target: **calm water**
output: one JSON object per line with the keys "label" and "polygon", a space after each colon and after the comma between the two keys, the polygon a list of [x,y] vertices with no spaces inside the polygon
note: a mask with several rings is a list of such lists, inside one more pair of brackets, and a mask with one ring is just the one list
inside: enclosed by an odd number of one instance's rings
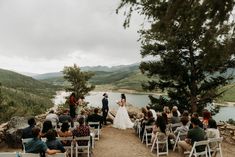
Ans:
{"label": "calm water", "polygon": [[[150,101],[147,94],[125,94],[127,99],[127,102],[131,104],[139,107],[143,107],[147,105]],[[231,118],[235,120],[235,107],[222,107],[221,106],[220,111],[216,116],[215,114],[214,118],[217,121],[226,121]],[[103,96],[102,96],[104,92],[90,92],[90,95],[85,98],[88,103],[89,101],[89,106],[100,107],[101,109],[102,105],[102,100]],[[110,108],[117,109],[118,107],[118,105],[116,103],[120,98],[121,93],[115,92],[108,92],[108,94],[109,104]],[[54,100],[54,103],[57,105],[65,102],[65,96],[69,95],[68,94],[64,92],[58,92]]]}

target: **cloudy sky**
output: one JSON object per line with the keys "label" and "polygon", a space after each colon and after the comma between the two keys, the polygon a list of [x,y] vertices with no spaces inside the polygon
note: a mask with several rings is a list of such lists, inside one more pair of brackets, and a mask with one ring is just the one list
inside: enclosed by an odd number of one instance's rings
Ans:
{"label": "cloudy sky", "polygon": [[115,12],[120,0],[0,0],[0,68],[23,72],[41,73],[61,71],[64,66],[69,66],[75,63],[80,66],[86,66],[105,65],[110,66],[124,64],[130,64],[140,62],[141,58],[139,50],[138,36],[137,31],[140,27],[141,19],[136,16],[131,22],[131,27],[125,30],[122,26],[124,19],[121,12],[118,16]]}

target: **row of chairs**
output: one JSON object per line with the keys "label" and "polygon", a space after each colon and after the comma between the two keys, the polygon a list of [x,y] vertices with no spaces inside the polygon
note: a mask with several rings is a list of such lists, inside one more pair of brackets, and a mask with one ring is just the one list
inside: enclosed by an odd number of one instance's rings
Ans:
{"label": "row of chairs", "polygon": [[[144,143],[145,142],[147,147],[152,145],[151,149],[151,153],[155,148],[157,152],[157,156],[162,155],[166,155],[167,157],[169,152],[168,145],[168,136],[165,136],[163,139],[159,140],[158,135],[158,133],[152,143],[148,140],[151,139],[152,134],[150,130],[152,129],[152,126],[145,126],[144,130],[143,135],[141,138],[142,143]],[[223,139],[222,137],[220,138],[215,138],[204,141],[195,142],[191,152],[188,152],[186,153],[190,155],[190,157],[194,155],[194,156],[198,155],[197,156],[201,153],[196,152],[196,147],[198,147],[198,145],[205,145],[207,146],[205,151],[207,152],[209,157],[210,157],[211,153],[211,152],[215,153],[219,152],[220,156],[221,157],[223,157],[221,144]],[[173,151],[176,149],[178,141],[184,140],[186,138],[187,134],[187,133],[178,132],[176,139],[174,142]],[[183,124],[178,123],[176,124],[168,124],[167,127],[166,131],[169,133],[173,133],[173,128],[175,128],[180,126]],[[140,125],[137,125],[136,130],[136,132],[140,138],[140,132],[141,130]],[[211,143],[216,143],[216,145],[214,148],[210,147]]]}
{"label": "row of chairs", "polygon": [[[1,152],[0,155],[0,157],[40,157],[40,154],[26,153],[12,152]],[[50,155],[46,155],[46,157],[66,157],[66,153],[56,153],[58,154]]]}
{"label": "row of chairs", "polygon": [[[79,155],[77,154],[86,153],[87,153],[87,156],[90,157],[91,153],[91,147],[90,143],[91,143],[90,141],[91,137],[89,136],[85,136],[83,137],[56,137],[61,141],[67,141],[71,143],[71,145],[69,146],[64,146],[65,150],[66,148],[66,153],[70,152],[70,156],[72,157],[73,155],[74,149],[75,151],[76,157]],[[23,154],[24,152],[27,156],[28,153],[25,153],[25,144],[31,140],[32,140],[32,138],[28,138],[26,139],[22,139],[23,150]],[[88,144],[85,145],[78,145],[79,141],[83,141],[83,142]],[[80,151],[81,150],[83,151]]]}

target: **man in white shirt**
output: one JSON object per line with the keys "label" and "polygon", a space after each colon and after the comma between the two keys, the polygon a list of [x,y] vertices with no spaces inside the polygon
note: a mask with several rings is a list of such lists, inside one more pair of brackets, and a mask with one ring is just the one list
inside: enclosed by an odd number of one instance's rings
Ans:
{"label": "man in white shirt", "polygon": [[59,124],[59,119],[58,115],[54,113],[54,110],[51,110],[48,115],[47,115],[45,119],[51,121],[53,126],[53,127],[57,127],[58,122]]}
{"label": "man in white shirt", "polygon": [[157,119],[157,115],[155,110],[151,109],[149,105],[147,105],[146,108],[148,111],[152,112],[152,114],[155,120]]}

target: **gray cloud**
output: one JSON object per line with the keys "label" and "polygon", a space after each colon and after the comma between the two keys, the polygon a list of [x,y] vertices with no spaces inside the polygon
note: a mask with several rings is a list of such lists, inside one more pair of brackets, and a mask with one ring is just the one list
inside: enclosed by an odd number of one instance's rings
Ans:
{"label": "gray cloud", "polygon": [[[0,17],[1,21],[0,28],[0,56],[20,58],[27,58],[26,63],[32,61],[45,61],[58,60],[61,64],[68,64],[64,61],[63,63],[60,61],[65,58],[73,56],[73,58],[67,59],[68,62],[77,61],[84,65],[95,65],[97,60],[105,65],[126,64],[140,61],[138,38],[137,30],[141,21],[135,20],[129,29],[125,30],[122,26],[124,17],[115,14],[115,10],[118,6],[119,0],[35,0],[0,0]],[[89,62],[85,61],[89,55],[91,60]],[[107,62],[103,62],[105,58]]]}

